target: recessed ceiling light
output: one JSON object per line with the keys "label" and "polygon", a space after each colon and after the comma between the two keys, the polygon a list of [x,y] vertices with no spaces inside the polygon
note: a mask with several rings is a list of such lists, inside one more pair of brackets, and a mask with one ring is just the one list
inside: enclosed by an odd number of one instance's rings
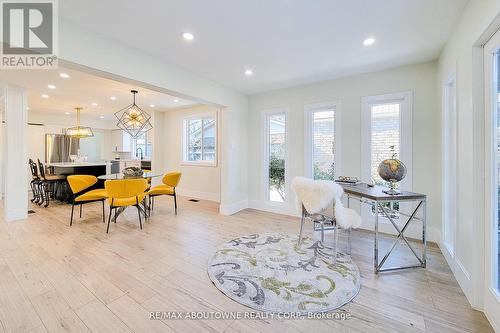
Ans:
{"label": "recessed ceiling light", "polygon": [[156,106],[153,104],[148,105],[152,108],[154,108]]}
{"label": "recessed ceiling light", "polygon": [[246,69],[244,73],[246,76],[252,76],[253,74],[253,70],[249,69]]}
{"label": "recessed ceiling light", "polygon": [[105,118],[103,114],[102,116],[101,114],[100,119],[104,119]]}
{"label": "recessed ceiling light", "polygon": [[365,46],[369,46],[374,44],[376,40],[374,40],[376,39],[371,37],[369,38],[368,38],[363,41],[363,45]]}
{"label": "recessed ceiling light", "polygon": [[66,115],[70,115],[70,112],[65,112]]}
{"label": "recessed ceiling light", "polygon": [[92,102],[91,105],[94,106],[98,106],[98,104],[94,102]]}
{"label": "recessed ceiling light", "polygon": [[62,78],[69,78],[71,77],[67,74],[65,73],[61,73],[58,75]]}
{"label": "recessed ceiling light", "polygon": [[27,107],[26,106],[26,110],[29,110],[31,108]]}
{"label": "recessed ceiling light", "polygon": [[44,98],[48,98],[50,97],[46,94],[42,94],[41,97]]}
{"label": "recessed ceiling light", "polygon": [[110,99],[114,101],[115,99],[116,101],[116,97],[115,96],[111,96]]}
{"label": "recessed ceiling light", "polygon": [[180,102],[179,101],[179,99],[174,99],[173,101],[176,103]]}
{"label": "recessed ceiling light", "polygon": [[194,35],[192,33],[188,32],[184,32],[183,34],[182,32],[182,37],[187,41],[192,41],[194,39]]}
{"label": "recessed ceiling light", "polygon": [[47,87],[50,89],[56,89],[56,86],[52,84],[49,84]]}

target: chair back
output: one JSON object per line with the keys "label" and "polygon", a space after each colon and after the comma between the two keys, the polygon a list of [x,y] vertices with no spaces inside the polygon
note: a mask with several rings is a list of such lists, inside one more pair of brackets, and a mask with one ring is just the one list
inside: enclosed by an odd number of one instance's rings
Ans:
{"label": "chair back", "polygon": [[138,179],[133,179],[111,180],[107,180],[105,183],[105,187],[108,198],[126,198],[135,197],[145,193],[148,187],[147,179],[142,178]]}
{"label": "chair back", "polygon": [[39,177],[37,169],[37,166],[35,162],[31,159],[29,159],[29,165],[33,180],[34,179],[38,179]]}
{"label": "chair back", "polygon": [[317,180],[301,177],[294,177],[291,188],[295,193],[299,202],[309,214],[316,214],[326,209],[330,206],[331,208],[338,200],[339,202],[343,192],[342,187],[332,181],[321,180]]}
{"label": "chair back", "polygon": [[98,181],[96,177],[92,175],[71,175],[66,177],[72,192],[75,194],[79,193],[97,183],[97,181]]}
{"label": "chair back", "polygon": [[182,173],[180,172],[171,172],[166,174],[165,174],[162,180],[162,181],[164,184],[175,188],[179,184]]}
{"label": "chair back", "polygon": [[38,163],[38,167],[40,174],[40,178],[45,179],[45,168],[42,162],[38,159],[37,158]]}

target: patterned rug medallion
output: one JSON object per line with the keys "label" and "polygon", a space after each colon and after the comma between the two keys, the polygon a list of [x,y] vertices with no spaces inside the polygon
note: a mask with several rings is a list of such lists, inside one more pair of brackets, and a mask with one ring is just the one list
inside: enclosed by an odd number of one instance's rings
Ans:
{"label": "patterned rug medallion", "polygon": [[224,244],[215,254],[208,264],[208,273],[215,286],[226,295],[237,302],[257,310],[268,312],[297,312],[301,313],[330,311],[340,307],[349,302],[356,296],[360,288],[360,277],[358,267],[346,256],[339,254],[336,266],[332,265],[330,252],[319,242],[309,238],[304,238],[300,248],[297,247],[297,236],[285,234],[255,234],[234,239]]}

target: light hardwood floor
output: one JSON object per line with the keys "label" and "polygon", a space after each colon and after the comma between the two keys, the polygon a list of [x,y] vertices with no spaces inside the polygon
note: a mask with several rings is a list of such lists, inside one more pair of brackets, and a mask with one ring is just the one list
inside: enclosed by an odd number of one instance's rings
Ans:
{"label": "light hardwood floor", "polygon": [[[54,203],[49,208],[29,207],[36,211],[27,220],[7,223],[0,219],[0,331],[11,332],[56,332],[60,331],[129,332],[324,332],[492,332],[491,327],[482,313],[471,309],[439,250],[431,246],[428,257],[428,268],[374,275],[372,265],[373,240],[370,232],[358,231],[353,232],[353,258],[361,270],[361,291],[355,300],[341,309],[351,314],[350,320],[253,320],[157,321],[149,320],[149,311],[244,311],[248,309],[224,296],[211,283],[206,272],[206,262],[220,243],[241,235],[269,231],[297,233],[299,219],[251,210],[246,210],[230,217],[218,215],[216,204],[202,201],[195,204],[180,197],[178,217],[173,216],[171,199],[158,197],[155,206],[155,211],[143,230],[139,230],[136,210],[130,207],[111,228],[108,235],[101,220],[101,207],[99,203],[84,206],[82,219],[76,218],[73,226],[69,227],[70,206]],[[411,261],[411,254],[399,248],[398,255],[393,260],[403,262]],[[389,241],[382,241],[382,246],[389,247]]]}

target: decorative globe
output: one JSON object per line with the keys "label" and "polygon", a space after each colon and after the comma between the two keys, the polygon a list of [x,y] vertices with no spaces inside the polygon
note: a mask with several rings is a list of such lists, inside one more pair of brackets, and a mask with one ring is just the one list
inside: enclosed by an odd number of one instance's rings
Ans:
{"label": "decorative globe", "polygon": [[391,190],[385,193],[392,194],[400,194],[395,190],[396,186],[396,183],[401,181],[405,177],[407,173],[407,169],[403,162],[398,159],[394,158],[390,158],[382,161],[378,167],[378,172],[381,178],[386,181],[390,183]]}

